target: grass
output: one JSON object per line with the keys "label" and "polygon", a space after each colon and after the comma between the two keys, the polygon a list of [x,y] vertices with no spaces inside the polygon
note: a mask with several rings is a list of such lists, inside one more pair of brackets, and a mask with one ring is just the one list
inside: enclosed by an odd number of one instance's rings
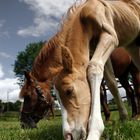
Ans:
{"label": "grass", "polygon": [[23,140],[62,140],[62,134],[61,121],[60,117],[57,117],[57,118],[49,120],[48,122],[48,120],[44,120],[40,121],[38,125],[38,129],[23,130],[21,131],[21,135],[20,135],[22,139]]}
{"label": "grass", "polygon": [[129,105],[125,103],[125,105],[128,111],[128,120],[124,121],[126,122],[121,122],[119,119],[119,115],[118,111],[115,111],[111,112],[111,123],[105,124],[105,129],[103,133],[102,138],[101,140],[140,140],[140,121],[132,120],[130,116],[131,116],[131,111],[129,110],[131,110],[130,106],[127,106]]}
{"label": "grass", "polygon": [[44,119],[39,122],[38,124],[38,128],[34,129],[30,129],[24,130],[20,128],[20,126],[19,122],[18,117],[11,118],[5,117],[5,119],[0,117],[0,140],[62,140],[62,134],[61,121],[61,117],[55,117],[55,119],[52,118],[49,120]]}
{"label": "grass", "polygon": [[111,124],[113,125],[106,125],[105,131],[104,131],[103,135],[104,139],[109,140],[140,140],[140,122],[136,121],[128,121],[121,123],[115,121]]}
{"label": "grass", "polygon": [[[38,124],[38,128],[36,129],[32,129],[24,130],[20,128],[19,121],[17,115],[19,114],[17,114],[13,116],[15,117],[10,117],[9,119],[7,114],[5,117],[0,117],[0,140],[63,140],[62,135],[61,117],[55,117],[55,119],[51,118],[50,120],[45,120],[47,119],[41,120]],[[127,121],[122,123],[122,122],[119,121],[118,111],[112,111],[111,114],[112,123],[110,124],[105,124],[105,130],[102,136],[101,140],[140,140],[140,121],[128,120]]]}
{"label": "grass", "polygon": [[0,140],[19,140],[19,135],[20,137],[19,133],[20,134],[19,124],[17,120],[17,122],[13,121],[14,122],[10,121],[12,122],[8,121],[9,122],[5,121],[1,121],[0,124]]}

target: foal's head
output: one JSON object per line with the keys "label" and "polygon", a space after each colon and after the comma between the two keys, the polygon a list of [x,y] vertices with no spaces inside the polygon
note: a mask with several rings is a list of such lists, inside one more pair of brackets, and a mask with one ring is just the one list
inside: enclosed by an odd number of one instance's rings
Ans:
{"label": "foal's head", "polygon": [[24,85],[21,90],[20,95],[20,97],[24,99],[24,101],[21,108],[21,117],[20,115],[21,127],[24,128],[32,128],[36,127],[36,123],[41,119],[42,119],[45,114],[50,108],[52,104],[53,100],[51,96],[50,91],[51,86],[45,82],[44,83],[40,82],[39,82],[29,73],[25,72],[25,74],[26,80]]}
{"label": "foal's head", "polygon": [[86,137],[87,126],[89,117],[90,107],[90,89],[87,81],[86,72],[86,68],[84,68],[81,66],[79,66],[75,67],[74,61],[71,53],[68,48],[64,47],[63,49],[62,47],[62,57],[63,69],[60,73],[56,80],[55,85],[57,92],[58,99],[60,100],[62,115],[63,133],[65,140],[84,140]]}

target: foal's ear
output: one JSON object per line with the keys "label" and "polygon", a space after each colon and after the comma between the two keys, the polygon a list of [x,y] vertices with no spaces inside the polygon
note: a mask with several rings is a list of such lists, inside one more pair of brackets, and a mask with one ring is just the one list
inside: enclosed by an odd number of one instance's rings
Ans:
{"label": "foal's ear", "polygon": [[31,83],[33,81],[30,75],[30,72],[24,71],[25,78],[26,78],[29,83]]}
{"label": "foal's ear", "polygon": [[72,72],[73,68],[73,57],[69,49],[63,46],[62,49],[62,60],[63,66],[65,71]]}

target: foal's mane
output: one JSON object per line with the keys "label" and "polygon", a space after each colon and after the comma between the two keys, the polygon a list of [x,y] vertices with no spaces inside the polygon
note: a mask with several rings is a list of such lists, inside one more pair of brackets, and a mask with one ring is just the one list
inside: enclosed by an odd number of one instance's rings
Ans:
{"label": "foal's mane", "polygon": [[50,60],[47,59],[52,55],[54,50],[60,46],[60,42],[58,38],[58,35],[57,35],[55,36],[47,42],[45,43],[44,44],[38,55],[35,59],[34,63],[33,64],[32,71],[32,75],[39,77],[39,73],[38,73],[40,70],[42,66],[43,65],[49,63]]}

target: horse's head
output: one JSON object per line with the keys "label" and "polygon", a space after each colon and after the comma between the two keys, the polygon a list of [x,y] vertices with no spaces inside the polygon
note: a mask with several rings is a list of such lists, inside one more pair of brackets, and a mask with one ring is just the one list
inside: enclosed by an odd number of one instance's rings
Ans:
{"label": "horse's head", "polygon": [[52,101],[52,99],[50,93],[50,88],[49,84],[45,83],[39,82],[29,73],[25,72],[25,74],[26,80],[24,85],[21,90],[20,95],[20,97],[24,99],[24,101],[21,108],[21,117],[20,115],[21,127],[24,128],[32,128],[36,127],[36,123],[41,119],[42,119],[45,113],[49,107]]}
{"label": "horse's head", "polygon": [[83,69],[82,65],[81,67],[80,65],[78,70],[74,65],[74,61],[71,53],[68,48],[64,47],[63,49],[62,47],[62,57],[63,69],[57,78],[55,85],[57,92],[58,90],[57,94],[58,98],[60,101],[62,113],[63,133],[65,140],[84,140],[86,137],[87,126],[89,118],[90,106],[90,89],[87,81],[86,72],[86,68]]}

